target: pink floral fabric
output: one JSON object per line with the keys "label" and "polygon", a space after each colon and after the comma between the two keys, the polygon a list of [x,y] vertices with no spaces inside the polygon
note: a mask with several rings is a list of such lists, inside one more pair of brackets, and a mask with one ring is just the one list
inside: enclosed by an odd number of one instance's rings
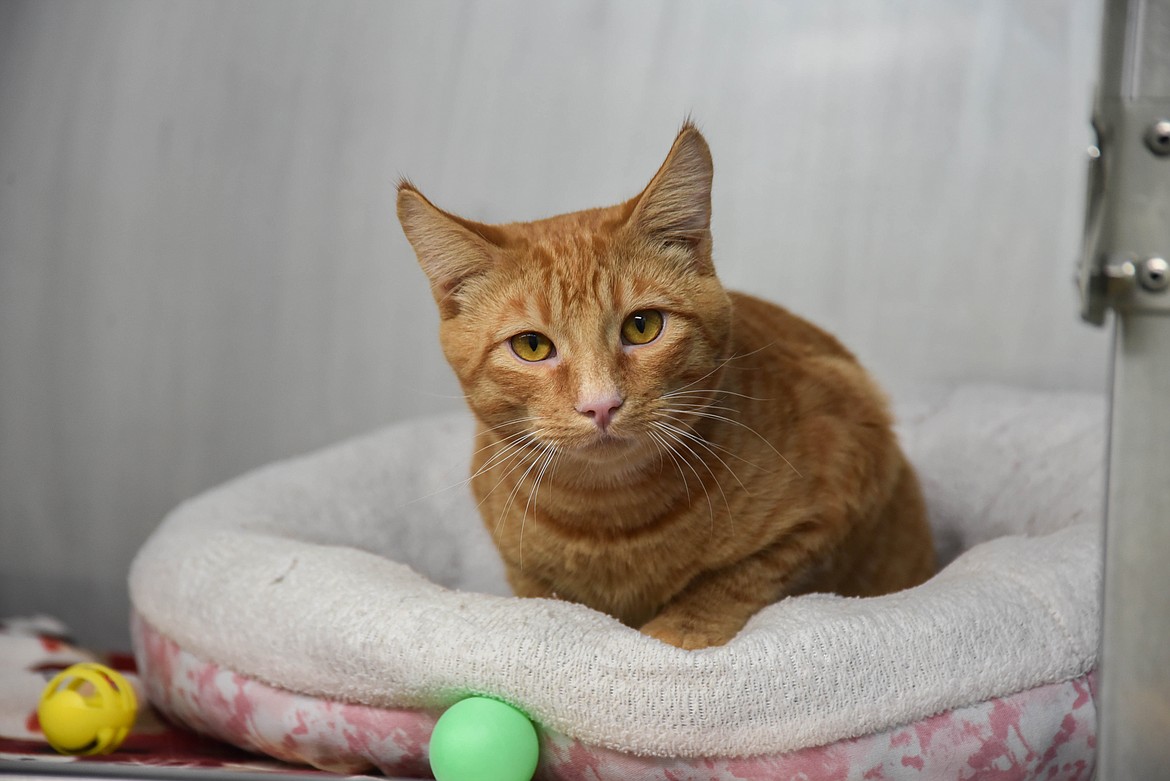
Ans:
{"label": "pink floral fabric", "polygon": [[[897,729],[779,755],[732,758],[669,758],[637,756],[593,745],[538,727],[541,734],[541,759],[535,778],[551,781],[775,781],[779,779],[885,781],[908,779],[957,779],[965,781],[1023,781],[1027,779],[1088,780],[1092,776],[1096,734],[1095,679],[1092,673],[1073,680],[1047,685],[936,715]],[[134,627],[140,674],[152,703],[165,713],[199,731],[280,759],[349,774],[377,769],[389,775],[430,778],[427,749],[438,711],[378,708],[334,702],[277,689],[196,658],[137,617]]]}
{"label": "pink floral fabric", "polygon": [[[63,623],[40,615],[32,618],[0,618],[0,777],[8,773],[40,775],[47,771],[60,776],[71,765],[71,773],[98,777],[98,765],[124,777],[149,777],[155,768],[182,769],[196,776],[200,770],[258,775],[271,775],[289,771],[289,765],[176,727],[160,718],[147,704],[131,656],[121,653],[96,653],[75,645]],[[39,698],[47,683],[61,671],[78,662],[100,662],[122,673],[136,691],[139,707],[134,727],[123,743],[113,753],[101,755],[67,756],[58,754],[47,742],[37,716]],[[313,774],[325,778],[326,773]]]}

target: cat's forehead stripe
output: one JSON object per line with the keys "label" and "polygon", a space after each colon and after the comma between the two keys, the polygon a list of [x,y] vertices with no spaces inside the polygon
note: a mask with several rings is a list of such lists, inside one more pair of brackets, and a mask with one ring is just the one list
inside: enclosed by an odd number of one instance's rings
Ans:
{"label": "cat's forehead stripe", "polygon": [[624,316],[632,308],[658,307],[666,309],[687,308],[686,303],[673,293],[668,282],[644,269],[633,270],[606,257],[583,257],[572,252],[557,256],[548,246],[530,253],[530,261],[524,264],[526,271],[520,278],[511,280],[511,293],[501,301],[511,316],[528,320],[532,327],[555,324],[567,320],[577,321],[592,320],[601,315],[607,321],[614,312]]}

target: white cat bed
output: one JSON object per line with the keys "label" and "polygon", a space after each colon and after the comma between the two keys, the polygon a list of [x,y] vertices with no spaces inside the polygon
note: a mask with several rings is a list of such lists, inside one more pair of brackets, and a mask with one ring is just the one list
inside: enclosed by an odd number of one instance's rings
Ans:
{"label": "white cat bed", "polygon": [[205,732],[283,758],[352,773],[375,766],[390,774],[425,774],[429,729],[442,709],[472,692],[502,698],[528,713],[541,730],[541,778],[704,778],[849,777],[967,777],[977,770],[1015,768],[1014,778],[1091,775],[1095,722],[1092,691],[1097,642],[1104,405],[1097,397],[977,387],[930,394],[897,406],[903,445],[919,470],[943,560],[959,556],[927,584],[907,592],[868,600],[816,595],[787,599],[763,611],[727,646],[695,652],[668,647],[581,605],[506,597],[500,564],[464,485],[473,427],[466,415],[412,422],[256,471],[178,507],[141,550],[130,572],[137,654],[150,697],[163,711]]}

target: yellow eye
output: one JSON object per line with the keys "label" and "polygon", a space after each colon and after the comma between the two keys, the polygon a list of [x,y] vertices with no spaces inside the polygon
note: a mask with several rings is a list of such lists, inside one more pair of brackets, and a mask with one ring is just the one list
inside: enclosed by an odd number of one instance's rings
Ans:
{"label": "yellow eye", "polygon": [[663,314],[656,310],[640,310],[630,315],[622,325],[621,333],[623,342],[630,345],[642,345],[651,342],[658,337],[663,328],[664,320]]}
{"label": "yellow eye", "polygon": [[554,346],[550,340],[542,334],[531,332],[514,335],[510,340],[510,346],[515,355],[526,362],[537,362],[545,360],[554,354]]}

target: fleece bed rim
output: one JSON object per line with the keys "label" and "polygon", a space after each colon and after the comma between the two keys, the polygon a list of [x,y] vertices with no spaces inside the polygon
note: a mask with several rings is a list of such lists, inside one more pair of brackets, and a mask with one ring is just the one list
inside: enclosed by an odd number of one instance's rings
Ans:
{"label": "fleece bed rim", "polygon": [[[467,433],[462,422],[444,426],[399,425],[246,475],[176,508],[140,552],[131,569],[133,608],[158,631],[201,658],[272,686],[316,697],[382,708],[441,708],[470,693],[490,694],[514,703],[542,725],[587,744],[634,754],[666,757],[753,756],[786,752],[880,731],[959,707],[1085,674],[1096,664],[1099,528],[1080,524],[1042,537],[1005,537],[976,545],[921,587],[867,600],[814,594],[785,600],[760,612],[734,641],[720,648],[688,653],[662,644],[583,606],[549,600],[525,600],[448,589],[336,530],[373,528],[388,498],[382,483],[398,469],[417,497],[421,478],[410,469],[445,436]],[[432,518],[414,504],[420,523]]]}

